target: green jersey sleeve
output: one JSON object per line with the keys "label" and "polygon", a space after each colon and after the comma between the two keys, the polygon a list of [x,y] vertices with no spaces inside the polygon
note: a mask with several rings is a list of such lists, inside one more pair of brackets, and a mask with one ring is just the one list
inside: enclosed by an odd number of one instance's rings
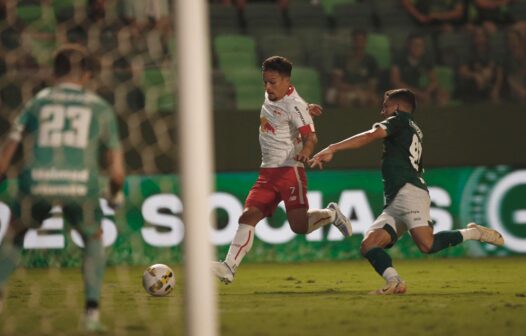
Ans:
{"label": "green jersey sleeve", "polygon": [[386,130],[388,136],[394,135],[401,130],[404,126],[404,122],[398,116],[397,114],[386,119],[381,122],[375,123],[372,128],[376,128],[380,127]]}
{"label": "green jersey sleeve", "polygon": [[101,110],[101,141],[107,148],[112,149],[120,149],[121,146],[120,141],[118,129],[117,122],[114,111],[112,109],[107,103],[102,103]]}
{"label": "green jersey sleeve", "polygon": [[24,133],[36,131],[37,126],[38,123],[34,112],[37,104],[35,100],[31,100],[25,105],[23,109],[14,121],[9,136],[10,139],[20,142],[22,139]]}

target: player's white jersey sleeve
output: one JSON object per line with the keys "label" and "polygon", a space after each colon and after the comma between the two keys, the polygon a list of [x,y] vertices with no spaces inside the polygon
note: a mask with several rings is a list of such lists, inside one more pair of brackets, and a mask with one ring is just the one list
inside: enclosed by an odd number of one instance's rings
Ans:
{"label": "player's white jersey sleeve", "polygon": [[292,86],[290,92],[282,99],[278,101],[270,101],[266,94],[264,103],[261,110],[259,139],[262,153],[262,162],[261,167],[266,168],[293,166],[303,167],[302,163],[295,160],[294,157],[301,151],[303,144],[300,134],[300,130],[314,131],[314,125],[311,117],[308,111],[308,105],[299,95]]}

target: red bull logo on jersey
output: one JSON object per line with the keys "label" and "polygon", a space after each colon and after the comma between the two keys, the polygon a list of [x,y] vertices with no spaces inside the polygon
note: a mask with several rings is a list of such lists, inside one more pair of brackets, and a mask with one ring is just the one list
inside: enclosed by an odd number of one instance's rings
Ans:
{"label": "red bull logo on jersey", "polygon": [[260,118],[260,128],[261,132],[267,133],[269,132],[273,134],[277,133],[276,132],[275,128],[272,125],[265,117],[261,117],[263,118]]}

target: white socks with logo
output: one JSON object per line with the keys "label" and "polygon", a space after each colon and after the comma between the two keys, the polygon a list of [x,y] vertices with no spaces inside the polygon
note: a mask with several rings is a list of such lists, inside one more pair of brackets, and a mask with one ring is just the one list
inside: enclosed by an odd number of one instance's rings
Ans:
{"label": "white socks with logo", "polygon": [[230,268],[234,273],[244,257],[250,250],[252,246],[254,239],[254,235],[255,227],[245,224],[240,224],[231,244],[225,260],[225,262]]}

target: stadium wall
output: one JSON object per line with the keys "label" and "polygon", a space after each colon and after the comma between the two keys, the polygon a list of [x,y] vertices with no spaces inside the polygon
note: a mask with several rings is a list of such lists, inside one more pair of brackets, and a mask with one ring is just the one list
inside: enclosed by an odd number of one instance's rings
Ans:
{"label": "stadium wall", "polygon": [[[417,109],[414,119],[424,132],[424,147],[423,158],[425,167],[453,167],[507,164],[517,166],[526,166],[526,142],[523,137],[526,114],[523,105],[513,105],[486,104],[482,105],[466,105],[436,108],[424,107]],[[215,111],[215,130],[216,166],[219,171],[253,170],[260,165],[260,153],[258,141],[259,111]],[[317,148],[321,149],[327,145],[368,129],[376,122],[380,120],[379,110],[361,109],[352,108],[348,110],[336,109],[326,109],[323,115],[315,120],[319,141]],[[380,166],[381,142],[362,149],[338,155],[327,168],[332,169],[376,168]]]}
{"label": "stadium wall", "polygon": [[[518,169],[508,166],[480,166],[476,167],[436,168],[427,170],[425,176],[429,186],[432,203],[431,216],[435,223],[435,230],[445,230],[462,228],[472,221],[498,229],[505,236],[506,246],[498,248],[472,241],[441,252],[437,257],[476,256],[498,256],[526,254],[526,169]],[[359,245],[365,231],[383,208],[383,189],[380,173],[376,170],[363,170],[308,171],[310,207],[323,207],[331,201],[338,202],[343,212],[351,217],[354,227],[354,236],[344,240],[338,230],[331,226],[304,236],[297,236],[289,229],[282,203],[272,218],[261,221],[256,229],[256,238],[251,252],[247,257],[247,262],[292,262],[322,260],[343,260],[360,258]],[[180,196],[180,182],[178,176],[168,175],[151,176],[129,176],[126,182],[126,207],[116,214],[101,201],[105,217],[102,223],[104,231],[104,242],[108,249],[108,262],[113,265],[143,265],[161,262],[170,263],[181,262],[184,225],[181,214],[184,209]],[[55,209],[55,216],[45,222],[40,230],[31,230],[26,234],[24,242],[23,264],[28,267],[79,266],[81,259],[81,240],[77,233],[64,226],[59,209]],[[216,178],[216,190],[210,201],[217,214],[217,227],[210,238],[217,247],[218,256],[224,256],[237,227],[237,219],[242,212],[244,198],[257,177],[257,171],[240,173],[217,173]],[[16,193],[16,182],[10,179],[0,191],[0,241],[3,236],[10,216],[9,201]],[[424,257],[406,234],[389,253],[396,258],[419,258]],[[192,223],[192,225],[206,225],[209,223]]]}

